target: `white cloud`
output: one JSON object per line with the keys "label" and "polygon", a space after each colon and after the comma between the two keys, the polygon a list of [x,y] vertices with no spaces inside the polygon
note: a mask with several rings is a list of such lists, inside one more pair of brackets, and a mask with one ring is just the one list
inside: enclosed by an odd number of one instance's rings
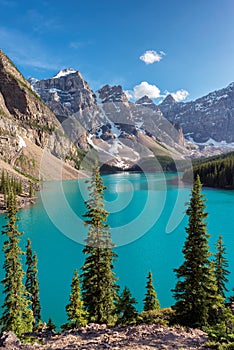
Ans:
{"label": "white cloud", "polygon": [[189,92],[183,89],[181,89],[173,93],[170,93],[177,103],[178,102],[185,100],[188,97],[189,93]]}
{"label": "white cloud", "polygon": [[141,60],[147,64],[153,64],[155,62],[160,62],[163,57],[166,54],[162,51],[161,50],[158,54],[156,51],[152,50],[147,50],[141,57],[140,55],[140,60]]}
{"label": "white cloud", "polygon": [[152,85],[145,81],[134,87],[133,90],[126,90],[124,91],[128,99],[138,99],[146,95],[150,98],[158,98],[161,96],[160,91],[160,90],[156,85]]}
{"label": "white cloud", "polygon": [[[146,95],[147,96],[153,99],[164,98],[169,95],[172,95],[176,102],[179,102],[184,100],[188,97],[189,93],[189,92],[183,89],[178,90],[175,92],[171,92],[165,91],[165,93],[161,95],[160,89],[155,85],[149,84],[148,82],[144,81],[134,87],[133,90],[124,90],[125,94],[129,100],[135,100],[140,98]],[[159,103],[162,102],[161,100]]]}
{"label": "white cloud", "polygon": [[150,98],[156,98],[160,97],[160,90],[156,85],[152,85],[145,81],[143,82],[142,82],[138,85],[135,86],[133,90],[133,97],[136,98],[140,98],[146,95]]}

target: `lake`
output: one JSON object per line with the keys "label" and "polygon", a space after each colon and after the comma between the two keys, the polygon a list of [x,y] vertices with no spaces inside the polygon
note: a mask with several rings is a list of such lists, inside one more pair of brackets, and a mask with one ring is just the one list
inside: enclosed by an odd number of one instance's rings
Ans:
{"label": "lake", "polygon": [[[149,270],[153,272],[154,283],[162,307],[172,306],[173,302],[171,290],[175,285],[175,278],[173,269],[179,267],[183,260],[181,251],[185,238],[185,228],[187,221],[185,214],[185,203],[189,201],[190,186],[176,186],[177,178],[175,174],[157,174],[121,173],[112,175],[104,175],[106,205],[106,209],[110,212],[109,221],[113,241],[116,245],[115,251],[118,255],[118,259],[115,264],[115,270],[119,285],[129,287],[133,295],[138,301],[137,308],[142,311],[142,302],[144,298],[146,279]],[[22,247],[25,248],[27,237],[31,239],[33,249],[37,251],[40,288],[43,321],[51,317],[58,326],[66,322],[65,306],[68,302],[71,281],[74,269],[81,269],[84,261],[84,257],[82,252],[84,239],[87,233],[82,221],[82,215],[87,211],[83,201],[88,198],[87,185],[84,180],[74,181],[44,183],[41,193],[35,205],[19,212],[19,229],[25,232],[22,238]],[[234,191],[203,189],[207,199],[208,223],[208,231],[211,235],[210,242],[211,249],[213,252],[218,235],[222,234],[227,253],[230,272],[228,288],[232,289],[234,285],[234,253],[233,249],[234,233]],[[0,215],[0,228],[4,223],[4,215]],[[0,264],[3,265],[3,253],[0,252]],[[4,302],[2,292],[0,296],[0,303]],[[3,271],[1,267],[0,278],[3,279]],[[1,247],[4,239],[1,235]]]}

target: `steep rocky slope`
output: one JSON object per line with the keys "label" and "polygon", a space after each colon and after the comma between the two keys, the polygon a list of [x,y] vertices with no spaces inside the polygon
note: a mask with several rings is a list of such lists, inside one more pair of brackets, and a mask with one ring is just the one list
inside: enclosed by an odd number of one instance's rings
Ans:
{"label": "steep rocky slope", "polygon": [[168,95],[164,101],[159,106],[165,117],[170,121],[179,123],[182,128],[185,135],[188,139],[191,139],[197,143],[203,143],[217,145],[226,146],[231,143],[234,148],[234,83],[232,83],[225,88],[211,93],[194,101],[183,103],[176,103],[172,96]]}
{"label": "steep rocky slope", "polygon": [[226,89],[214,92],[193,102],[183,103],[177,103],[170,94],[165,99],[160,105],[156,105],[152,100],[145,96],[133,103],[128,100],[121,86],[112,86],[106,85],[95,93],[83,78],[80,72],[72,69],[64,69],[52,78],[39,81],[29,79],[34,89],[52,110],[68,132],[69,137],[81,148],[87,151],[95,149],[103,161],[122,168],[127,168],[143,158],[149,158],[155,156],[169,156],[176,159],[192,157],[209,156],[228,151],[233,147],[234,133],[234,114],[233,110],[234,100],[234,84],[230,84]]}
{"label": "steep rocky slope", "polygon": [[[45,148],[56,157],[62,160],[69,158],[71,159],[76,157],[76,148],[65,134],[57,119],[47,106],[32,89],[30,85],[24,78],[14,65],[4,53],[0,50],[0,158],[14,168],[18,170],[22,173],[31,175],[36,178],[40,178],[40,160],[43,154]],[[37,154],[40,153],[40,157],[36,159],[32,150],[34,145],[38,146]],[[71,177],[75,176],[71,174]]]}
{"label": "steep rocky slope", "polygon": [[121,86],[105,86],[95,93],[84,80],[80,72],[69,69],[65,69],[52,78],[44,80],[38,81],[34,79],[29,80],[35,90],[55,114],[66,130],[73,142],[86,151],[92,149],[96,150],[99,154],[101,161],[123,168],[128,168],[143,158],[153,158],[154,155],[167,155],[177,158],[182,158],[190,154],[189,147],[185,143],[181,130],[178,130],[164,118],[158,107],[151,101],[148,106],[144,100],[136,102],[136,104],[129,102]]}

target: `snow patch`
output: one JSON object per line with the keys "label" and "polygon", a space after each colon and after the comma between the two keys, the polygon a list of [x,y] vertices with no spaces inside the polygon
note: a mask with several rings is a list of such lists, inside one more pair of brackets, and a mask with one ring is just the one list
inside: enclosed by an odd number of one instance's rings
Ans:
{"label": "snow patch", "polygon": [[215,139],[209,138],[206,142],[202,143],[195,142],[191,136],[187,139],[192,142],[198,145],[205,146],[213,146],[223,148],[233,148],[234,150],[234,142],[230,143],[228,143],[224,140],[223,140],[219,142],[214,140]]}
{"label": "snow patch", "polygon": [[21,136],[18,136],[18,143],[19,149],[23,149],[21,148],[26,147],[26,143],[25,142]]}
{"label": "snow patch", "polygon": [[51,79],[54,79],[69,75],[69,74],[76,73],[77,71],[71,68],[67,68],[63,70],[61,70]]}
{"label": "snow patch", "polygon": [[63,91],[56,88],[51,88],[50,90],[49,88],[49,93],[52,93],[61,92]]}
{"label": "snow patch", "polygon": [[111,127],[111,130],[115,137],[116,138],[118,138],[121,134],[121,130],[119,130],[113,121],[109,119],[109,118],[105,112],[102,106],[102,101],[99,96],[99,94],[97,91],[96,96],[97,103],[102,113],[102,114],[106,119],[109,123]]}

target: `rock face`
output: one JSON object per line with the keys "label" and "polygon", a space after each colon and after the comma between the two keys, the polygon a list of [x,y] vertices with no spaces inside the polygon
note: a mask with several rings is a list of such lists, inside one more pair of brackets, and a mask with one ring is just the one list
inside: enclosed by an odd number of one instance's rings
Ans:
{"label": "rock face", "polygon": [[[146,96],[135,103],[129,102],[121,86],[112,86],[106,85],[94,93],[78,71],[67,69],[59,72],[54,78],[40,81],[30,80],[34,89],[48,105],[63,125],[68,123],[70,131],[69,135],[76,144],[87,151],[91,148],[96,149],[104,162],[123,168],[127,168],[143,157],[153,156],[154,152],[161,155],[167,155],[172,152],[178,158],[188,155],[190,151],[186,148],[179,131],[175,128],[164,118],[159,108]],[[143,151],[142,153],[137,146],[142,145]]]}
{"label": "rock face", "polygon": [[128,327],[115,327],[110,329],[105,325],[91,324],[79,329],[70,331],[57,335],[52,333],[48,334],[41,334],[38,338],[37,344],[21,344],[17,338],[11,333],[4,333],[0,341],[4,348],[13,350],[24,349],[37,349],[46,350],[53,349],[62,350],[69,349],[73,350],[78,349],[88,350],[97,349],[126,349],[143,350],[156,349],[163,350],[184,349],[191,350],[204,349],[204,345],[207,340],[207,335],[203,332],[199,330],[190,329],[186,331],[179,327],[168,327],[157,325],[143,325]]}
{"label": "rock face", "polygon": [[[160,105],[156,105],[151,99],[145,96],[133,103],[128,100],[121,86],[112,86],[106,85],[95,93],[84,80],[80,72],[70,69],[60,71],[54,78],[40,81],[30,80],[34,89],[49,106],[63,125],[65,121],[69,120],[69,136],[79,147],[89,151],[90,147],[103,154],[104,159],[107,155],[111,158],[110,162],[114,165],[126,168],[143,157],[149,157],[155,155],[167,155],[179,158],[206,156],[217,154],[230,149],[222,147],[227,145],[218,143],[224,140],[227,144],[234,141],[233,109],[234,97],[233,98],[234,83],[225,89],[215,92],[193,102],[183,103],[177,103],[172,96],[168,95]],[[144,147],[143,156],[137,149],[136,144]],[[205,143],[208,141],[207,145],[199,146],[193,143]],[[220,147],[212,147],[212,138],[214,144]]]}
{"label": "rock face", "polygon": [[57,158],[65,160],[67,156],[75,155],[76,149],[70,140],[65,135],[58,120],[48,107],[32,89],[30,85],[4,53],[0,50],[0,158],[4,161],[22,172],[33,176],[39,179],[40,159],[36,162],[32,149],[34,144],[37,148],[38,152],[42,154],[45,147]]}
{"label": "rock face", "polygon": [[228,143],[234,143],[234,83],[232,83],[225,88],[211,93],[194,101],[185,103],[176,103],[172,96],[169,95],[159,106],[165,117],[170,121],[179,123],[186,137],[198,143],[204,143],[215,144],[223,141],[223,144]]}

